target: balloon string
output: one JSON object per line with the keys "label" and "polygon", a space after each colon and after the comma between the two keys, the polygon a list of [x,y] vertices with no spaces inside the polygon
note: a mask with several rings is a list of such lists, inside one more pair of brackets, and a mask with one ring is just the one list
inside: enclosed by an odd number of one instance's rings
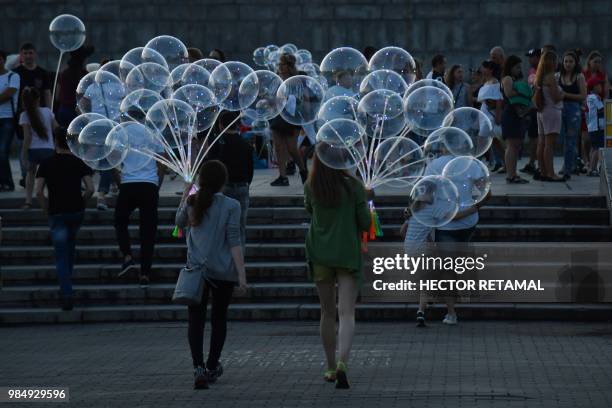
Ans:
{"label": "balloon string", "polygon": [[[421,146],[418,147],[404,154],[400,157],[396,159],[391,163],[387,165],[386,169],[382,171],[384,175],[385,171],[386,172],[399,162],[409,155],[421,149]],[[387,158],[386,156],[385,158],[381,163],[378,169],[375,173],[374,179],[378,177],[380,172],[382,169],[382,165]],[[388,151],[390,152],[395,147],[395,143],[394,146]],[[390,172],[394,172],[398,170],[399,169],[395,169]]]}
{"label": "balloon string", "polygon": [[[352,151],[352,147],[345,143],[338,131],[332,126],[332,130],[336,135],[341,142],[345,145],[346,151],[350,154],[352,159],[358,164],[359,163],[359,162],[358,158],[354,155]],[[365,174],[362,172],[361,168],[357,164],[357,169],[360,174],[361,178],[363,179],[365,184],[367,182]]]}
{"label": "balloon string", "polygon": [[60,51],[60,53],[54,81],[53,88],[51,104],[51,111],[53,111],[54,107],[56,89],[58,80],[59,72],[61,65],[62,58],[64,53],[63,51]]}
{"label": "balloon string", "polygon": [[213,130],[215,126],[217,120],[220,114],[220,111],[215,118],[206,135],[202,142],[202,144],[199,149],[195,159],[194,164],[192,168],[195,174],[195,170],[196,171],[198,167],[195,164],[199,162],[204,151],[204,146],[206,146],[209,139],[209,137]]}
{"label": "balloon string", "polygon": [[390,174],[388,173],[393,173],[398,172],[403,169],[418,163],[425,162],[429,159],[425,158],[418,160],[399,167],[390,171],[387,168],[386,170],[382,172],[382,174],[377,177],[378,180],[385,179],[383,178]]}

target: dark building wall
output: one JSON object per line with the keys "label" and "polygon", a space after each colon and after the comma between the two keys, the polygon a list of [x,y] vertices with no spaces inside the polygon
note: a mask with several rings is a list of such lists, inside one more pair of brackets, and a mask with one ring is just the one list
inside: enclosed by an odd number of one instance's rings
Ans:
{"label": "dark building wall", "polygon": [[180,38],[186,45],[198,47],[206,51],[216,47],[224,50],[229,58],[251,63],[251,52],[259,46],[292,42],[311,51],[318,61],[333,47],[350,46],[361,49],[367,44],[377,47],[396,45],[406,48],[416,57],[423,59],[427,71],[431,56],[440,52],[447,55],[449,62],[474,66],[485,57],[492,46],[500,44],[510,53],[524,53],[527,49],[553,42],[560,50],[578,46],[586,51],[596,48],[603,52],[608,70],[612,72],[612,37],[609,25],[612,20],[612,0],[533,0],[529,1],[475,0],[260,0],[0,0],[2,19],[0,26],[0,47],[12,54],[23,41],[33,41],[39,49],[42,64],[49,68],[56,66],[57,54],[48,40],[48,24],[55,16],[62,13],[75,14],[83,20],[87,28],[88,40],[97,50],[94,59],[105,57],[118,58],[129,49],[143,45],[155,35],[168,34]]}

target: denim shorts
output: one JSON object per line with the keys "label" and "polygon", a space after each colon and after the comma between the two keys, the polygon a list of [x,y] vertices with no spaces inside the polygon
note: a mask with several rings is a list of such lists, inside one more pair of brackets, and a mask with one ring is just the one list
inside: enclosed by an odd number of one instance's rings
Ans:
{"label": "denim shorts", "polygon": [[603,148],[605,140],[604,133],[603,129],[593,132],[588,132],[588,134],[591,144],[592,148]]}
{"label": "denim shorts", "polygon": [[53,149],[41,148],[37,148],[33,149],[28,149],[28,160],[30,164],[30,169],[34,169],[44,161],[48,159],[53,156],[55,152]]}

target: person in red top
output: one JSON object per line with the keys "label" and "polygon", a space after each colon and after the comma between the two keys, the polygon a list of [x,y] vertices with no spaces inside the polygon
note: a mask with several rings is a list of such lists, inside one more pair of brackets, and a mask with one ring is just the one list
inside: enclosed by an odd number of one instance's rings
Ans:
{"label": "person in red top", "polygon": [[[595,78],[604,82],[604,86],[600,95],[602,99],[606,99],[609,94],[610,86],[608,76],[603,67],[603,59],[601,54],[598,50],[593,50],[588,54],[585,66],[585,70],[583,72],[587,84],[591,78]],[[586,125],[585,110],[583,106],[582,119],[581,139],[582,145],[582,159],[585,164],[585,168],[589,168],[589,162],[591,146]]]}

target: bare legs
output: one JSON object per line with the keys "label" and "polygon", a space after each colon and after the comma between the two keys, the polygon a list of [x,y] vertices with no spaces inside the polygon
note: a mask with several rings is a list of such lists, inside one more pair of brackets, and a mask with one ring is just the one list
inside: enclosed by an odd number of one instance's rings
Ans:
{"label": "bare legs", "polygon": [[508,138],[507,141],[505,156],[505,159],[507,179],[511,179],[517,176],[517,161],[519,152],[522,145],[522,138]]}
{"label": "bare legs", "polygon": [[[357,282],[353,277],[346,275],[338,275],[338,309],[339,321],[338,338],[339,360],[346,363],[348,360],[354,334],[355,322],[355,304],[357,296]],[[319,295],[321,310],[320,333],[324,349],[329,370],[335,370],[336,366],[336,292],[335,283],[321,282],[317,282],[317,288]]]}

